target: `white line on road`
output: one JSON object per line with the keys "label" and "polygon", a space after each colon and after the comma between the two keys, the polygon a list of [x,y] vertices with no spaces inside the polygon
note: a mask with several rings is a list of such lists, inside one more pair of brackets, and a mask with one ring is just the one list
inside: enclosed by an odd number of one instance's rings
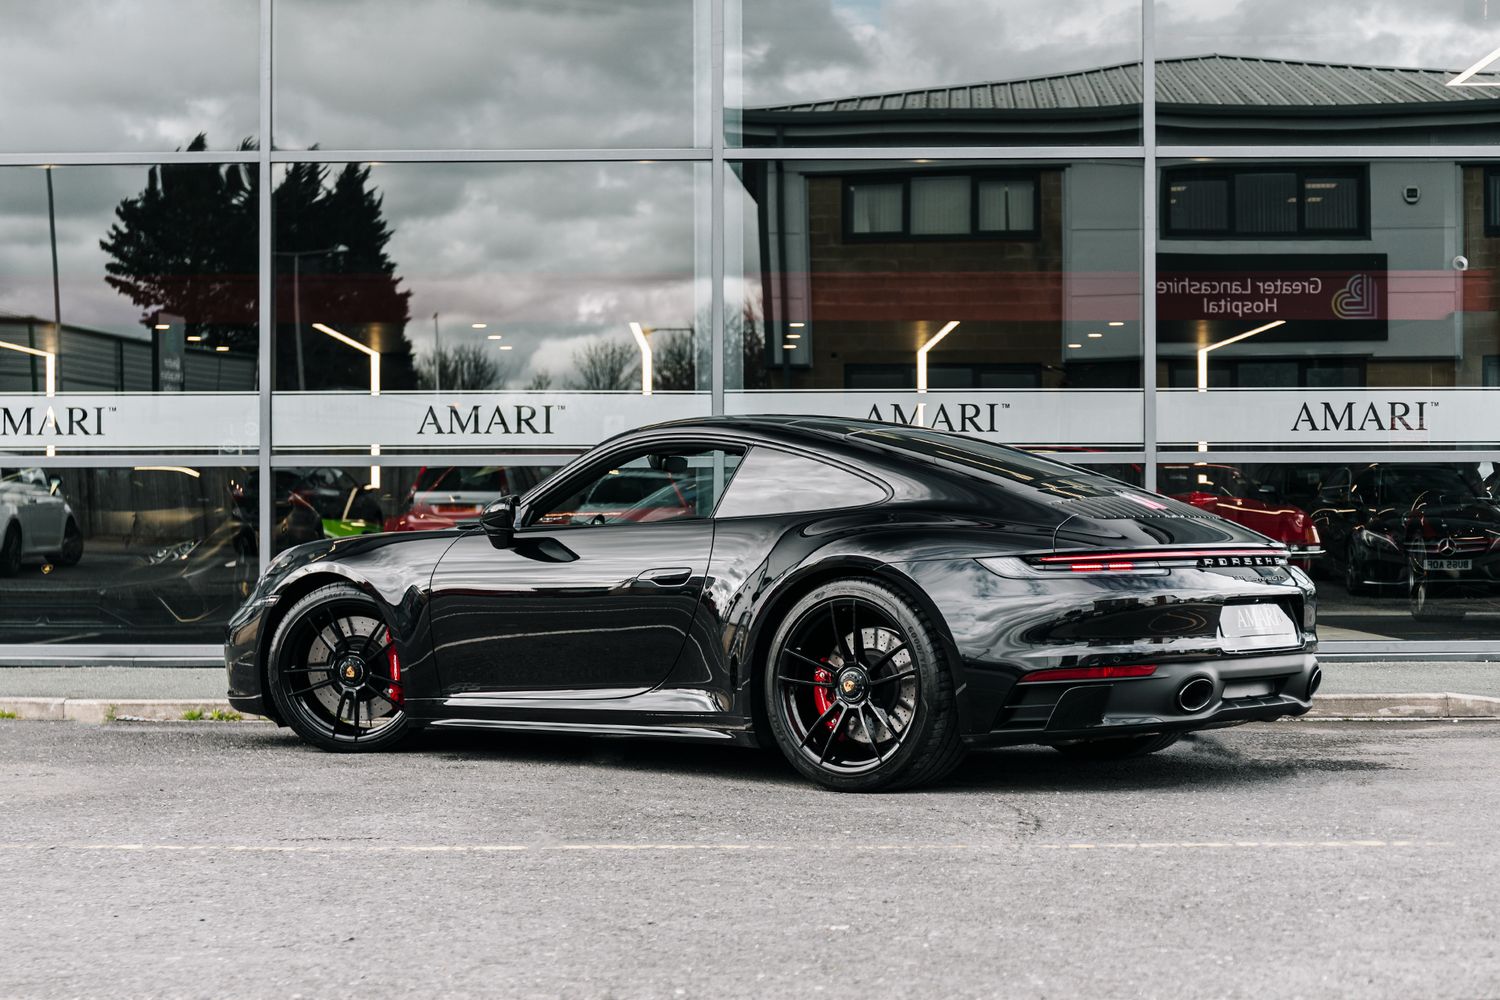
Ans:
{"label": "white line on road", "polygon": [[[806,852],[805,844],[675,843],[470,844],[276,843],[251,844],[223,843],[16,843],[0,843],[0,852],[42,851],[120,852],[344,854],[381,853],[441,853],[654,852]],[[857,843],[838,845],[842,850],[893,852],[950,852],[997,853],[1030,850],[1136,850],[1140,851],[1261,849],[1265,850],[1419,848],[1453,847],[1454,843],[1444,841],[1363,839],[1359,840],[1213,841],[1027,842],[988,844],[943,843],[883,844]]]}

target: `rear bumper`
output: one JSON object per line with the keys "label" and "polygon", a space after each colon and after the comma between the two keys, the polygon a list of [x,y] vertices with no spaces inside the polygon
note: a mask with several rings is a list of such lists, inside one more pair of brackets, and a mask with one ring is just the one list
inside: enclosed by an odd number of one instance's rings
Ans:
{"label": "rear bumper", "polygon": [[[1304,714],[1309,710],[1317,657],[1307,651],[1269,655],[1165,663],[1150,677],[1097,682],[1016,683],[987,730],[965,737],[972,746],[1044,744],[1142,734],[1201,730]],[[1207,701],[1189,712],[1177,700],[1185,685],[1196,680]]]}

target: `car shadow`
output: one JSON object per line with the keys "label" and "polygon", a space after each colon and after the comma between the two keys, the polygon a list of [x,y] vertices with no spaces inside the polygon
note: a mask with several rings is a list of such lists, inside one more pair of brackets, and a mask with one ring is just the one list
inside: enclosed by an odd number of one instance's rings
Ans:
{"label": "car shadow", "polygon": [[[1320,754],[1290,753],[1259,741],[1243,750],[1220,734],[1190,733],[1171,749],[1144,757],[1119,761],[1079,761],[1038,745],[973,751],[947,779],[914,791],[951,793],[1056,791],[1119,792],[1181,788],[1202,789],[1284,781],[1311,773],[1371,772],[1397,768],[1398,764],[1363,753],[1364,740],[1320,740]],[[688,775],[777,783],[800,783],[804,779],[774,750],[648,739],[614,739],[566,734],[428,730],[417,735],[395,752],[434,755],[449,761],[506,760],[553,766],[576,764],[646,773]]]}

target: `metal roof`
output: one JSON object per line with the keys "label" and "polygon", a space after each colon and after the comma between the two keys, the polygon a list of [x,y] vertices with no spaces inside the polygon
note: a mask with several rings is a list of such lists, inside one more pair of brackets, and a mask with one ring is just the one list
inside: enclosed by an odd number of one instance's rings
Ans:
{"label": "metal roof", "polygon": [[[1213,54],[1157,61],[1157,105],[1260,108],[1335,107],[1454,104],[1500,99],[1498,87],[1446,87],[1458,71],[1367,66]],[[1014,80],[932,88],[758,108],[762,112],[914,112],[1053,111],[1131,106],[1141,104],[1141,63],[1135,62],[1069,73]],[[1500,73],[1481,73],[1471,78],[1476,82],[1500,85]]]}

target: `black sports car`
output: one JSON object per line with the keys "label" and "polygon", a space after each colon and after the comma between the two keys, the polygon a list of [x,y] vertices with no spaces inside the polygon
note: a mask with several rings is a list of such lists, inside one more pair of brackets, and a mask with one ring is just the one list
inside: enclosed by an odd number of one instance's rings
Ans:
{"label": "black sports car", "polygon": [[[962,436],[872,422],[770,416],[702,419],[643,428],[600,444],[523,496],[497,499],[470,525],[439,531],[354,537],[303,544],[276,557],[230,626],[226,655],[232,704],[287,724],[308,741],[331,750],[376,750],[425,725],[566,731],[776,745],[803,774],[833,789],[866,790],[919,784],[940,778],[972,746],[1044,744],[1083,758],[1131,756],[1165,748],[1185,732],[1304,713],[1317,686],[1314,587],[1280,546],[1240,525],[1085,470]],[[600,490],[613,476],[637,484],[629,491]]]}

